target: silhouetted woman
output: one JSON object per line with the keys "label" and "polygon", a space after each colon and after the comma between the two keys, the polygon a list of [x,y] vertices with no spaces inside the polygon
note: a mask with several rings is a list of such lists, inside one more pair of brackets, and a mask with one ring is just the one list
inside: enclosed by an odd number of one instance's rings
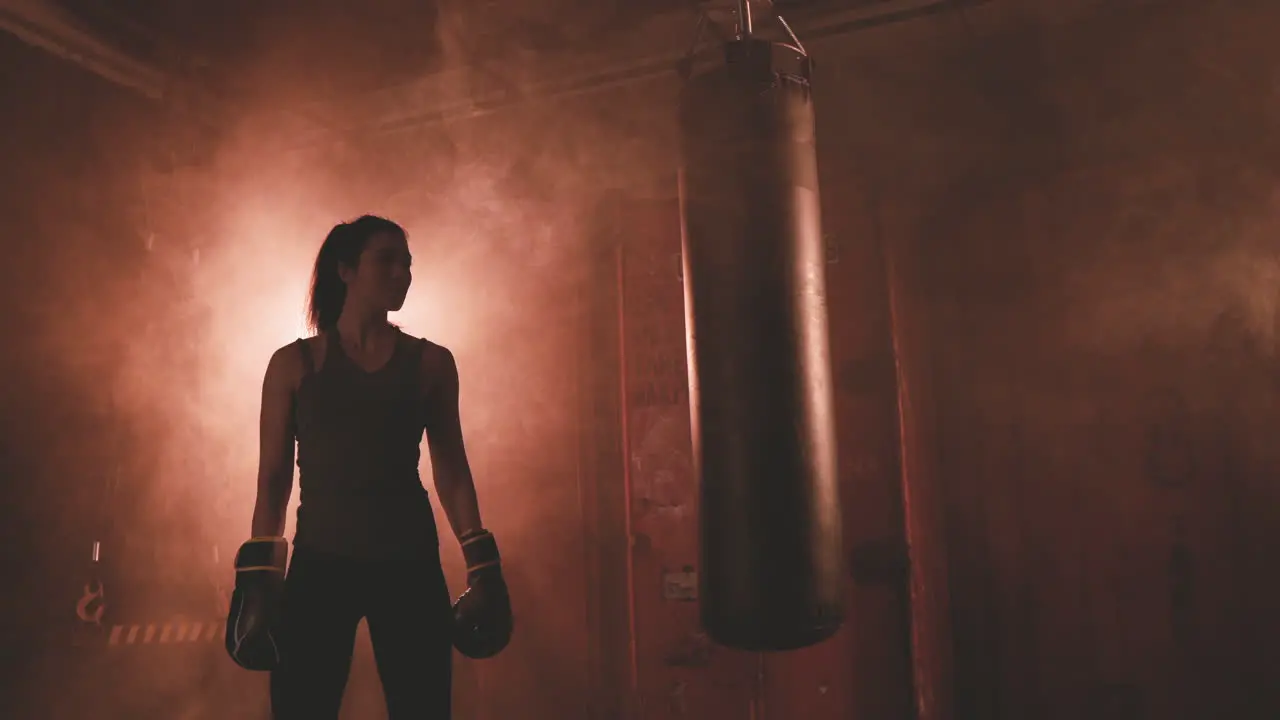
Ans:
{"label": "silhouetted woman", "polygon": [[[336,226],[326,238],[315,261],[308,320],[314,335],[278,349],[269,361],[263,387],[257,500],[252,517],[252,537],[237,554],[237,586],[227,630],[227,650],[243,667],[271,671],[271,704],[276,720],[336,720],[347,680],[358,621],[366,618],[391,720],[450,718],[451,653],[460,633],[479,647],[458,648],[481,658],[501,650],[510,634],[510,608],[493,537],[483,529],[459,420],[459,380],[454,358],[446,348],[406,334],[388,322],[387,313],[401,308],[411,284],[411,257],[404,229],[387,219],[368,216]],[[471,587],[454,613],[441,567],[437,526],[418,471],[423,433],[427,436],[436,491],[451,527],[463,547]],[[283,532],[292,483],[295,445],[301,495],[291,562]]]}

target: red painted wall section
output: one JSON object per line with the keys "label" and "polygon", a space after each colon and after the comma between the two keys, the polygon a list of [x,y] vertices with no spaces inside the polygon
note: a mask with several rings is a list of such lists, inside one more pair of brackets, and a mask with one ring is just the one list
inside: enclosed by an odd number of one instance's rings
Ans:
{"label": "red painted wall section", "polygon": [[678,207],[675,201],[637,202],[627,210],[625,242],[620,248],[619,266],[622,294],[627,469],[631,491],[630,519],[633,537],[634,619],[640,716],[648,720],[671,718],[749,718],[756,664],[755,657],[711,645],[701,630],[696,599],[698,555],[698,489],[692,461]]}
{"label": "red painted wall section", "polygon": [[885,266],[869,211],[847,209],[860,199],[848,188],[837,188],[834,202],[845,208],[831,225],[828,282],[846,553],[850,561],[846,625],[834,639],[803,651],[763,655],[738,653],[710,645],[701,633],[696,601],[683,598],[696,591],[696,576],[682,573],[698,570],[697,483],[692,467],[678,207],[674,201],[634,202],[624,213],[620,269],[625,366],[627,458],[631,495],[637,676],[644,718],[773,718],[906,720],[914,715],[896,384]]}

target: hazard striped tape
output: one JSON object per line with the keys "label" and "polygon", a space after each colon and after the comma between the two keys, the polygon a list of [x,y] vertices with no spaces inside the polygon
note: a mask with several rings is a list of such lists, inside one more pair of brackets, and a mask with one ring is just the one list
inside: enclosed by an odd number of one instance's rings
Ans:
{"label": "hazard striped tape", "polygon": [[117,625],[112,626],[107,639],[107,646],[147,645],[158,644],[182,644],[212,642],[223,637],[226,625],[226,619],[209,622],[181,622]]}

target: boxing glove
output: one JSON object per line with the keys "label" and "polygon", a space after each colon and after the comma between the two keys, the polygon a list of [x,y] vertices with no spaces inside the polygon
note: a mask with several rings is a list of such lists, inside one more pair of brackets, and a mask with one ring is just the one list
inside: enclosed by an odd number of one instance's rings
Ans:
{"label": "boxing glove", "polygon": [[501,569],[501,562],[496,541],[491,533],[481,530],[464,536],[461,542],[467,569],[468,589],[454,602],[454,647],[465,656],[474,659],[485,659],[500,653],[509,643],[513,629],[512,610],[508,591]]}
{"label": "boxing glove", "polygon": [[237,664],[249,670],[266,671],[273,670],[281,658],[275,632],[280,614],[288,552],[288,541],[281,537],[262,537],[249,540],[240,547],[235,560],[236,582],[232,597],[225,638],[226,651]]}

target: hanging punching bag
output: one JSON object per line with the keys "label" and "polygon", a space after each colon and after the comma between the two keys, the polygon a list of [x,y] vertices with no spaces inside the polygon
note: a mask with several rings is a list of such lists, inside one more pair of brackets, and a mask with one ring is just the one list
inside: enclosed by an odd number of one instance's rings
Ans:
{"label": "hanging punching bag", "polygon": [[813,645],[834,635],[842,620],[842,546],[825,289],[825,250],[821,227],[809,60],[798,48],[748,37],[727,44],[725,62],[690,72],[679,102],[682,143],[681,202],[690,393],[695,459],[700,480],[701,616],[707,635],[721,645],[751,651],[781,651]]}

